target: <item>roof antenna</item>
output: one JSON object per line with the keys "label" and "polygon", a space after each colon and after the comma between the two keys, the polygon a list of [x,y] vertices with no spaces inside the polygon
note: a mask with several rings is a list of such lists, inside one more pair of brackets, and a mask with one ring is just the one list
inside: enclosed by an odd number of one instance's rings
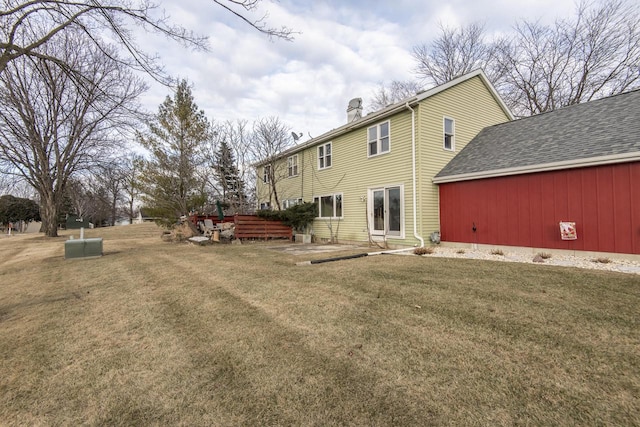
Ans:
{"label": "roof antenna", "polygon": [[291,136],[293,137],[295,143],[297,144],[298,140],[303,136],[303,133],[296,134],[295,132],[291,132]]}

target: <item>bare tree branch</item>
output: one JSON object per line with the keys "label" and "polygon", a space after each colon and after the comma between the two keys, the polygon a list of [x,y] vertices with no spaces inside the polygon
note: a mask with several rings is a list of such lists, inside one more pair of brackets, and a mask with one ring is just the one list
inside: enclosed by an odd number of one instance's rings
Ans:
{"label": "bare tree branch", "polygon": [[[208,46],[207,39],[181,26],[171,24],[167,16],[154,4],[146,0],[36,0],[19,2],[10,0],[2,0],[0,12],[0,74],[4,71],[10,62],[22,56],[33,56],[50,61],[76,77],[72,69],[59,58],[43,52],[41,48],[64,32],[73,29],[83,31],[103,53],[110,52],[109,44],[101,35],[110,35],[127,55],[112,58],[134,69],[143,71],[162,84],[173,84],[172,80],[158,63],[158,58],[147,53],[140,48],[132,31],[133,28],[141,28],[149,32],[160,34],[182,45],[198,50],[206,50]],[[245,14],[256,10],[261,0],[212,0],[216,5],[220,6],[270,38],[292,40],[294,32],[287,27],[277,28],[267,27],[265,23],[266,15],[256,20],[249,19]]]}
{"label": "bare tree branch", "polygon": [[267,200],[272,201],[277,209],[281,211],[281,203],[278,192],[278,183],[287,177],[287,163],[280,158],[281,154],[294,143],[290,135],[290,128],[277,117],[268,117],[257,120],[253,125],[253,132],[251,140],[250,151],[254,159],[261,159],[261,170],[257,171],[258,179],[262,178],[266,178],[265,182],[268,194]]}
{"label": "bare tree branch", "polygon": [[34,56],[23,56],[11,62],[0,76],[0,168],[3,172],[20,176],[38,192],[43,208],[43,222],[46,234],[54,237],[57,233],[57,212],[61,205],[67,184],[76,173],[93,168],[111,154],[119,143],[121,129],[132,125],[132,113],[136,107],[136,99],[145,88],[143,83],[132,76],[130,72],[103,55],[80,31],[70,30],[42,47],[47,55],[58,57],[84,77],[84,86],[80,87],[66,72],[48,61]]}
{"label": "bare tree branch", "polygon": [[414,48],[414,54],[417,64],[415,72],[422,80],[432,84],[441,84],[477,68],[483,68],[514,113],[520,116],[535,114],[586,101],[623,92],[640,86],[640,7],[631,0],[602,1],[598,3],[594,1],[583,1],[577,5],[574,17],[569,19],[560,19],[551,25],[544,25],[537,21],[522,21],[515,24],[513,36],[487,42],[482,25],[475,24],[457,29],[441,28],[442,35],[429,45],[421,45]]}
{"label": "bare tree branch", "polygon": [[250,12],[256,10],[261,0],[228,0],[224,1],[220,0],[214,0],[212,1],[222,7],[258,31],[266,35],[270,38],[279,38],[288,41],[292,41],[294,34],[299,34],[299,32],[294,31],[290,28],[283,26],[279,28],[272,27],[268,27],[265,23],[269,13],[264,13],[261,18],[254,20],[249,19],[246,15],[230,6],[233,5],[238,7],[245,12]]}
{"label": "bare tree branch", "polygon": [[372,95],[368,108],[370,112],[376,111],[384,108],[389,105],[393,104],[415,95],[423,89],[422,85],[416,81],[400,81],[394,80],[388,85],[380,83]]}

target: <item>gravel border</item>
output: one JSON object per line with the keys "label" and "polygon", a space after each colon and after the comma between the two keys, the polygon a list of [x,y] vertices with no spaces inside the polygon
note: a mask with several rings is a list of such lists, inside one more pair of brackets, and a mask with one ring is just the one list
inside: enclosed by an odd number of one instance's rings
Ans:
{"label": "gravel border", "polygon": [[[463,249],[451,247],[444,247],[440,246],[433,248],[434,252],[422,256],[468,259],[475,259],[505,262],[516,262],[582,268],[617,272],[640,275],[640,262],[620,259],[598,258],[593,258],[571,255],[552,254],[550,258],[544,259],[540,262],[534,262],[533,260],[536,255],[531,253],[513,252],[502,250],[503,255],[495,254],[491,254],[492,250],[484,249]],[[607,260],[610,262],[598,262],[597,259]]]}

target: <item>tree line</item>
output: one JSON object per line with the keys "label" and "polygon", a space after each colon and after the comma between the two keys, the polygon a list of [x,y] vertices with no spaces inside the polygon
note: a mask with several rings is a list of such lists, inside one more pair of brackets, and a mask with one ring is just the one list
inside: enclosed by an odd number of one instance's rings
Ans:
{"label": "tree line", "polygon": [[371,108],[375,110],[410,96],[427,87],[441,84],[478,68],[483,69],[506,103],[518,117],[533,115],[557,109],[562,107],[616,94],[640,87],[640,6],[633,0],[592,1],[582,0],[576,7],[573,17],[557,19],[553,24],[543,24],[538,19],[517,21],[508,34],[492,37],[479,22],[459,27],[440,26],[440,36],[431,42],[413,46],[412,55],[415,62],[414,79],[380,84],[373,94]]}
{"label": "tree line", "polygon": [[[147,87],[137,70],[170,87],[175,87],[175,82],[164,70],[155,57],[140,48],[134,35],[133,27],[162,35],[189,48],[207,50],[207,40],[184,27],[172,23],[158,7],[145,0],[46,0],[24,1],[2,0],[0,12],[0,169],[3,184],[21,181],[33,189],[39,199],[42,230],[48,236],[56,236],[61,212],[71,209],[105,223],[114,224],[119,205],[125,198],[128,216],[132,217],[135,200],[144,191],[148,201],[158,202],[153,208],[174,209],[180,215],[201,204],[195,193],[204,194],[205,186],[201,176],[204,164],[189,164],[207,141],[212,148],[212,128],[193,105],[181,98],[191,96],[185,82],[177,85],[174,102],[168,99],[152,119],[146,118],[136,100]],[[264,18],[252,19],[262,0],[215,0],[212,4],[237,17],[254,29],[270,37],[291,40],[295,32],[285,27],[269,27]],[[134,157],[131,148],[136,139],[151,152],[151,160]],[[163,191],[177,191],[177,196],[163,205],[157,196]],[[221,190],[224,195],[244,191],[237,181]],[[169,177],[163,167],[178,161],[177,177]],[[148,132],[139,132],[140,121],[148,123]],[[222,148],[222,156],[229,161],[229,150]],[[151,183],[148,173],[156,177]]]}

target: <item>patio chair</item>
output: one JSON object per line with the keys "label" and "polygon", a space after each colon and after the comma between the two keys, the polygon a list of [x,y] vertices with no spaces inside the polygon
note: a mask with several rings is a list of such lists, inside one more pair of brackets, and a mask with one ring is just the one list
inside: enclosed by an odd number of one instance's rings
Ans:
{"label": "patio chair", "polygon": [[213,233],[217,228],[216,226],[211,219],[205,219],[204,222],[204,235],[208,237],[211,237]]}

